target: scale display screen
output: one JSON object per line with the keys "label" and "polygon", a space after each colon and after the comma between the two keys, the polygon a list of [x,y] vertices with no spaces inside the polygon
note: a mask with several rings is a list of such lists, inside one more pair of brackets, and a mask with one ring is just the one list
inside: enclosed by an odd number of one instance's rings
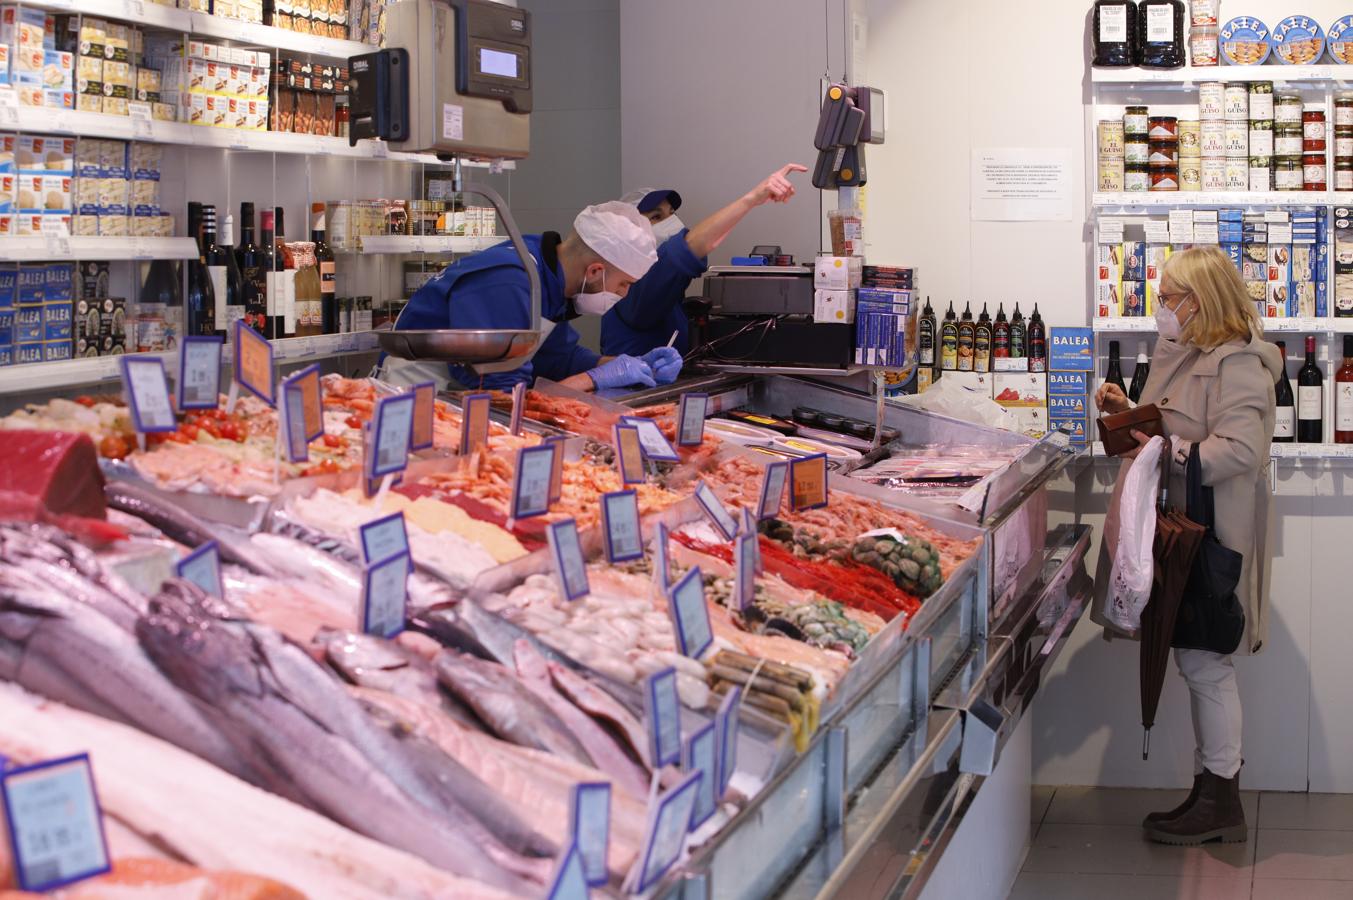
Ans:
{"label": "scale display screen", "polygon": [[519,59],[517,54],[480,47],[479,52],[479,69],[481,73],[512,79],[519,79]]}

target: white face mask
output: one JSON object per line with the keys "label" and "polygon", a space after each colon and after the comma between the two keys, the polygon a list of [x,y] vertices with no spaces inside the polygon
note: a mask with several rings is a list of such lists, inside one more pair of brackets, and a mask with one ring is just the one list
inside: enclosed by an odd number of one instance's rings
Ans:
{"label": "white face mask", "polygon": [[1164,338],[1171,341],[1178,341],[1183,329],[1193,317],[1192,311],[1185,322],[1180,322],[1176,313],[1163,303],[1158,303],[1155,308],[1154,314],[1159,335]]}
{"label": "white face mask", "polygon": [[677,236],[685,228],[684,224],[677,215],[673,214],[665,219],[653,224],[652,228],[658,244]]}
{"label": "white face mask", "polygon": [[587,292],[585,279],[580,292],[573,297],[574,305],[577,312],[584,315],[603,315],[622,299],[618,294],[605,291],[605,272],[603,268],[602,277],[602,290],[597,292]]}

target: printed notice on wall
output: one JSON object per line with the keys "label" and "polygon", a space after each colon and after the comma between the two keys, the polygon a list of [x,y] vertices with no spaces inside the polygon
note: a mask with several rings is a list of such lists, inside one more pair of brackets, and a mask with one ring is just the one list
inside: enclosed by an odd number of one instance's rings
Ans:
{"label": "printed notice on wall", "polygon": [[1072,153],[1068,148],[973,148],[972,153],[971,198],[971,218],[975,221],[1070,221],[1072,217]]}

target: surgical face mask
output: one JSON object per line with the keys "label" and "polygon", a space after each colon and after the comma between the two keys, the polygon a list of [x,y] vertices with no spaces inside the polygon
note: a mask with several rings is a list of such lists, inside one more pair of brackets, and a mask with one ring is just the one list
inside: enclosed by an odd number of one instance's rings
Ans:
{"label": "surgical face mask", "polygon": [[573,296],[574,307],[579,314],[601,316],[622,299],[617,293],[605,291],[605,269],[602,273],[602,290],[595,292],[586,292],[586,277],[583,283],[583,290]]}
{"label": "surgical face mask", "polygon": [[1192,311],[1185,322],[1180,322],[1176,313],[1163,303],[1157,303],[1154,313],[1159,335],[1167,340],[1178,341],[1183,329],[1193,317]]}
{"label": "surgical face mask", "polygon": [[677,215],[674,214],[652,225],[653,232],[659,245],[678,235],[685,228],[684,224]]}

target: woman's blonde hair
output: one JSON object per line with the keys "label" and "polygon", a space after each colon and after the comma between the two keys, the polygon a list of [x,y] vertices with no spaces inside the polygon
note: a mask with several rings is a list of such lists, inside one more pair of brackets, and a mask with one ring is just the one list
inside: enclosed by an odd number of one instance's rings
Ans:
{"label": "woman's blonde hair", "polygon": [[1176,291],[1188,291],[1198,308],[1181,333],[1182,341],[1210,349],[1235,340],[1247,340],[1256,333],[1262,334],[1262,325],[1253,300],[1249,297],[1237,267],[1226,253],[1215,246],[1192,248],[1172,255],[1163,267],[1162,278],[1169,276]]}

